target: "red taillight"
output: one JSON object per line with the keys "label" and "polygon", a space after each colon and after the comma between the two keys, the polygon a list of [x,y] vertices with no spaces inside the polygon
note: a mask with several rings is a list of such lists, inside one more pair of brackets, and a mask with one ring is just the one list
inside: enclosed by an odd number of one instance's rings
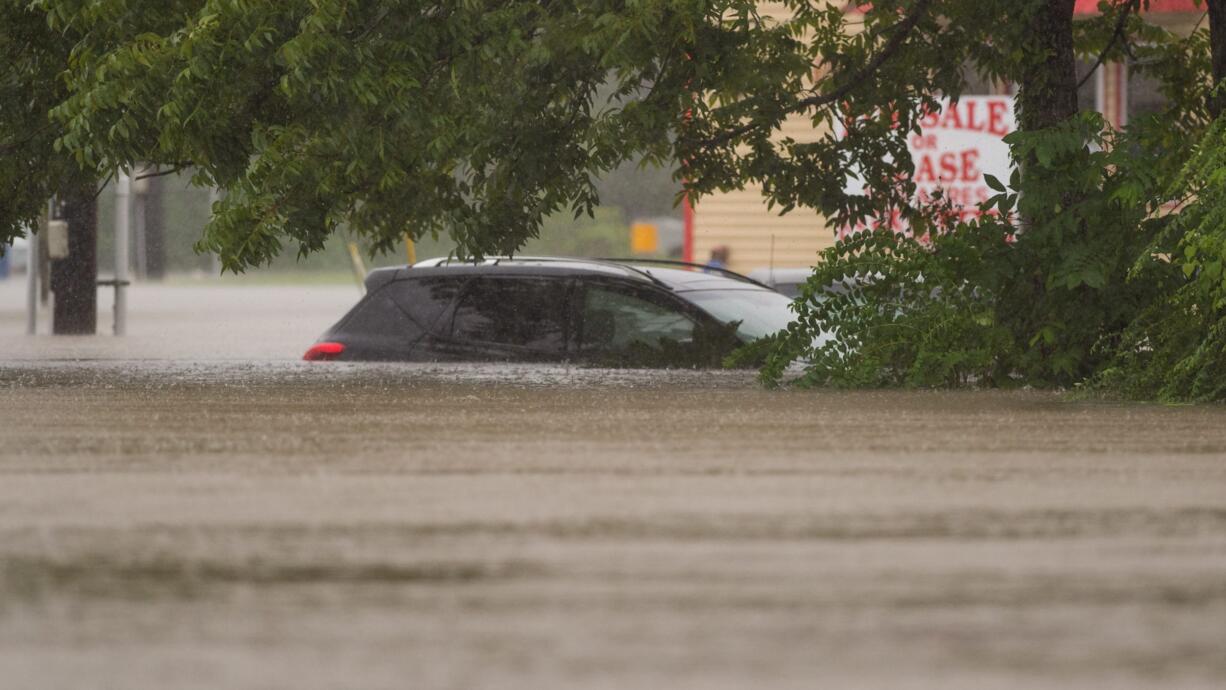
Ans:
{"label": "red taillight", "polygon": [[338,358],[345,348],[344,344],[333,342],[321,342],[314,345],[305,353],[303,359],[307,361],[321,361],[334,360]]}

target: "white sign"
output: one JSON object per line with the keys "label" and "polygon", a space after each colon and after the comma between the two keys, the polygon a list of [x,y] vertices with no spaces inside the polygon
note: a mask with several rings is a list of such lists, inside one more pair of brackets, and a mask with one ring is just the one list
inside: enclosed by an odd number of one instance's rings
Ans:
{"label": "white sign", "polygon": [[[986,185],[984,174],[990,174],[1004,182],[1010,177],[1009,147],[1001,139],[1016,129],[1013,98],[1009,96],[964,96],[957,103],[943,102],[940,111],[926,114],[920,120],[921,132],[910,134],[908,146],[914,165],[911,177],[917,189],[917,202],[930,200],[937,189],[941,189],[944,197],[952,202],[962,221],[979,215],[978,205],[995,193]],[[863,184],[854,178],[847,189],[848,193],[863,194]],[[837,232],[840,237],[865,228],[862,224],[853,228],[842,228]],[[894,217],[888,224],[896,230],[904,229],[900,219]]]}
{"label": "white sign", "polygon": [[63,220],[52,220],[47,223],[47,236],[48,258],[57,260],[66,258],[70,255],[68,233],[69,227],[67,222]]}

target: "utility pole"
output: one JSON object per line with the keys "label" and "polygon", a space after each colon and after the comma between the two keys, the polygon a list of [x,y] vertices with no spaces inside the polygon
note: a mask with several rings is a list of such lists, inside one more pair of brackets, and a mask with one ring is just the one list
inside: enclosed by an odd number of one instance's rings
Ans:
{"label": "utility pole", "polygon": [[127,288],[129,280],[130,224],[131,194],[131,179],[126,172],[120,171],[116,175],[114,243],[115,241],[114,314],[113,335],[121,336],[126,334]]}
{"label": "utility pole", "polygon": [[130,210],[130,226],[133,245],[132,250],[133,272],[135,279],[144,280],[147,275],[147,257],[146,214],[148,183],[148,179],[141,176],[152,168],[140,169],[133,170],[134,175],[130,179],[131,202],[129,206]]}
{"label": "utility pole", "polygon": [[40,281],[41,253],[41,244],[39,240],[45,236],[49,216],[45,208],[38,221],[39,231],[36,235],[26,235],[29,237],[27,255],[27,322],[26,331],[28,335],[36,335],[38,318]]}
{"label": "utility pole", "polygon": [[[214,187],[209,190],[209,199],[210,219],[215,211],[215,207],[221,197],[221,192],[219,188]],[[213,277],[217,277],[221,275],[221,266],[220,257],[215,253],[210,252],[210,264]]]}
{"label": "utility pole", "polygon": [[158,175],[143,180],[147,185],[143,198],[144,214],[144,235],[145,241],[144,278],[158,280],[164,278],[166,269],[166,248],[165,244],[166,226],[166,218],[164,205],[165,177]]}
{"label": "utility pole", "polygon": [[63,221],[67,221],[67,255],[53,261],[51,267],[51,289],[55,296],[52,327],[53,334],[95,334],[97,325],[97,209],[93,184],[77,181],[69,186],[55,210]]}

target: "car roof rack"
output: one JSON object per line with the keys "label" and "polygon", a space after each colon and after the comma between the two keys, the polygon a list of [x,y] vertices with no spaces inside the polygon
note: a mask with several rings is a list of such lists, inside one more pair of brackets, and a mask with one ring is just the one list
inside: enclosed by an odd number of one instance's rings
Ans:
{"label": "car roof rack", "polygon": [[726,268],[709,266],[700,263],[677,260],[646,258],[603,258],[600,260],[623,265],[630,263],[635,263],[695,269],[711,273],[716,273],[729,278],[759,286],[768,289],[772,289],[759,281]]}
{"label": "car roof rack", "polygon": [[580,263],[587,263],[610,268],[615,268],[643,279],[665,288],[672,289],[667,283],[645,270],[624,263],[620,260],[614,260],[599,258],[548,256],[497,256],[495,257],[485,257],[482,262],[469,261],[446,257],[425,260],[409,266],[432,267],[438,267],[453,263],[465,265],[498,265],[503,262]]}

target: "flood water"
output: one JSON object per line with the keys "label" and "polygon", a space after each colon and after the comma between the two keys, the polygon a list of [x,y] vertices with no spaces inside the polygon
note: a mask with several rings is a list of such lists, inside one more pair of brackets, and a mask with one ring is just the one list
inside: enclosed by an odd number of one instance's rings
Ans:
{"label": "flood water", "polygon": [[0,420],[0,687],[9,688],[1219,688],[1226,684],[1226,409],[1071,402],[1047,392],[767,392],[743,372],[615,372],[562,367],[308,364],[293,359],[357,297],[353,288],[179,288],[134,290],[130,336],[56,339],[22,336],[19,292],[0,290]]}

